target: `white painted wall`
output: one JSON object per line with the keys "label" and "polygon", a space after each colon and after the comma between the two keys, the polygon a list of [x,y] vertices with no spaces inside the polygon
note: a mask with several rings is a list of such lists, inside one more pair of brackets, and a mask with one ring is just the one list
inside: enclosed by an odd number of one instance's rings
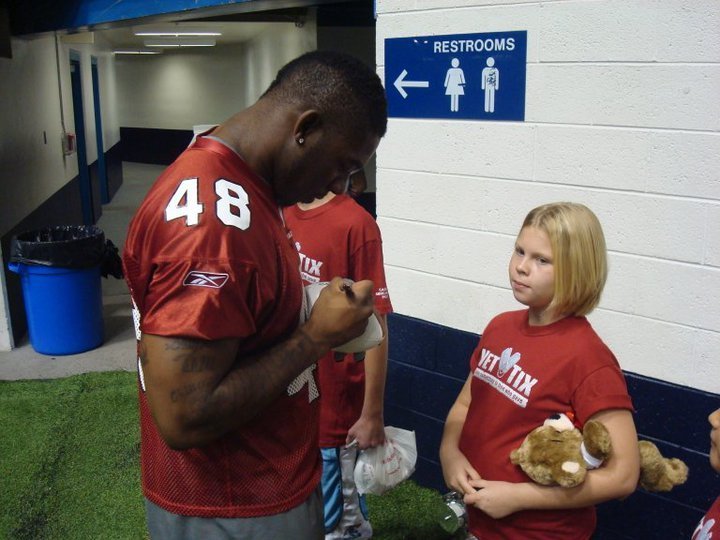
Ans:
{"label": "white painted wall", "polygon": [[[0,165],[2,189],[0,199],[0,236],[7,232],[78,174],[77,155],[63,156],[61,142],[63,127],[62,114],[66,131],[75,132],[69,72],[69,53],[70,48],[80,53],[88,162],[93,163],[97,157],[90,63],[91,54],[98,57],[105,151],[119,141],[119,128],[113,100],[114,68],[109,47],[99,40],[92,44],[65,44],[60,40],[56,56],[55,35],[48,34],[31,39],[12,39],[12,59],[0,58]],[[5,284],[0,279],[0,350],[9,350],[12,345],[6,306]],[[58,80],[58,56],[60,69],[60,84]],[[44,143],[43,131],[48,138]]]}
{"label": "white painted wall", "polygon": [[384,76],[384,39],[394,37],[528,30],[526,122],[505,122],[393,119],[378,152],[377,202],[389,284],[396,312],[479,334],[494,314],[518,307],[509,288],[506,268],[516,234],[525,214],[537,204],[561,200],[580,201],[594,210],[603,224],[610,254],[610,276],[600,307],[589,318],[628,371],[716,393],[720,392],[720,86],[720,11],[716,0],[565,0],[561,1],[377,0],[377,62],[379,75]]}
{"label": "white painted wall", "polygon": [[220,123],[256,101],[273,79],[279,68],[293,58],[316,48],[315,19],[311,19],[300,29],[291,23],[270,23],[250,41],[242,44],[183,50],[168,50],[161,55],[145,56],[116,56],[119,124],[124,127],[175,129],[192,129],[193,125]]}

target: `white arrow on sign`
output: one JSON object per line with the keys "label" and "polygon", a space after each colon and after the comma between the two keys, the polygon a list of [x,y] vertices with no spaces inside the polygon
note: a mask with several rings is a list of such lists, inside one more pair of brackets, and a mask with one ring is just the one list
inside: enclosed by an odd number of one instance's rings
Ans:
{"label": "white arrow on sign", "polygon": [[425,88],[429,87],[429,81],[405,81],[404,79],[407,74],[407,70],[403,69],[403,70],[396,80],[395,79],[394,85],[403,98],[407,98],[408,94],[404,89],[406,87],[410,87]]}

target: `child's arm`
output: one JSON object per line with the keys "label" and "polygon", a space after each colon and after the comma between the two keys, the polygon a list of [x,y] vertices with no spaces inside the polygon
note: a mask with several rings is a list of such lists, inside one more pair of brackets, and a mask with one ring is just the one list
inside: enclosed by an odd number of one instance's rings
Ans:
{"label": "child's arm", "polygon": [[359,449],[364,449],[380,445],[385,441],[383,405],[387,370],[388,344],[387,315],[379,315],[378,318],[382,327],[385,338],[378,346],[367,351],[364,359],[365,377],[365,389],[363,406],[360,418],[355,423],[348,431],[347,443],[357,440]]}
{"label": "child's arm", "polygon": [[450,411],[446,420],[439,453],[445,482],[451,488],[463,494],[475,493],[475,490],[469,482],[471,480],[480,480],[480,476],[460,450],[458,446],[461,433],[467,415],[471,400],[471,393],[470,388],[472,380],[472,374],[470,374]]}
{"label": "child's arm", "polygon": [[609,431],[614,454],[599,468],[588,472],[583,483],[574,488],[552,487],[543,486],[531,482],[523,483],[515,483],[479,480],[474,480],[469,483],[479,490],[465,497],[465,502],[475,506],[494,518],[500,518],[521,510],[577,508],[589,506],[605,501],[624,497],[630,494],[636,489],[639,476],[639,451],[637,441],[637,435],[631,413],[627,410],[613,409],[596,413],[590,419],[602,422]]}

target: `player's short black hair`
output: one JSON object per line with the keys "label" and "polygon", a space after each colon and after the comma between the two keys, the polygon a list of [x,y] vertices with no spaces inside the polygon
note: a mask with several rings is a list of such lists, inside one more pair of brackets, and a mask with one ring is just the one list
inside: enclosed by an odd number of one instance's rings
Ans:
{"label": "player's short black hair", "polygon": [[334,51],[312,51],[293,60],[280,69],[275,79],[262,96],[300,104],[315,109],[343,123],[348,122],[357,127],[367,125],[372,132],[379,137],[384,136],[387,128],[387,103],[383,86],[377,74],[364,63],[351,55]]}

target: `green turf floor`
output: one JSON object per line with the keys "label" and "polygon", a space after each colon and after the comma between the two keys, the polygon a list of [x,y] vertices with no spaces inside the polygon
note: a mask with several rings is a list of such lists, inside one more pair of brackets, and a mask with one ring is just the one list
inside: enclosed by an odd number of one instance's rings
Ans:
{"label": "green turf floor", "polygon": [[[137,411],[136,376],[131,372],[85,374],[62,379],[39,381],[0,381],[0,538],[33,540],[138,539],[147,539],[139,480],[139,435]],[[376,540],[439,540],[449,538],[436,524],[436,514],[442,498],[436,491],[422,488],[409,481],[382,496],[367,497]]]}

